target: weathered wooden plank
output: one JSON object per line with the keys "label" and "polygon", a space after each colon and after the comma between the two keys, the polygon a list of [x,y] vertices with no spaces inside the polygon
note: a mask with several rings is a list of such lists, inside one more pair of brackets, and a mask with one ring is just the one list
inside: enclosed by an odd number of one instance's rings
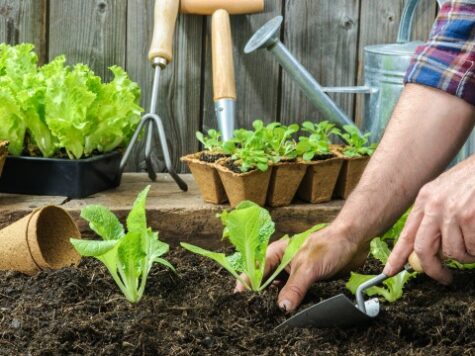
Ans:
{"label": "weathered wooden plank", "polygon": [[[363,51],[365,46],[375,44],[392,43],[396,42],[399,25],[404,4],[404,0],[390,1],[368,0],[361,0],[361,24],[358,54],[358,83],[363,85],[363,70],[364,66],[363,59]],[[436,10],[436,0],[421,0],[417,10],[413,27],[413,40],[426,40],[435,18]],[[358,98],[356,106],[356,122],[360,122],[363,109],[364,98],[361,94]]]}
{"label": "weathered wooden plank", "polygon": [[126,18],[127,4],[125,0],[50,0],[49,43],[49,60],[60,54],[66,54],[69,63],[73,64],[80,62],[88,64],[93,70],[105,80],[110,80],[112,76],[107,67],[115,64],[125,66],[126,40]]}
{"label": "weathered wooden plank", "polygon": [[[240,16],[232,16],[231,22],[233,33],[234,57],[235,73],[237,88],[236,127],[245,127],[249,128],[255,119],[260,118],[267,122],[278,120],[280,70],[275,60],[265,53],[260,52],[247,55],[243,53],[244,46],[257,29],[274,17],[282,14],[282,0],[266,1],[266,7],[263,13]],[[205,47],[205,66],[203,106],[203,130],[217,127],[213,98],[211,67],[211,36],[210,27],[211,19],[208,18]]]}
{"label": "weathered wooden plank", "polygon": [[[359,20],[359,0],[336,0],[332,1],[320,0],[305,1],[299,0],[288,0],[286,4],[285,17],[284,42],[289,49],[319,82],[323,86],[350,86],[355,84],[358,28]],[[303,94],[287,73],[284,72],[282,86],[282,104],[281,121],[287,123],[309,120],[315,121],[324,119]],[[354,98],[348,95],[330,95],[350,117],[353,113]]]}
{"label": "weathered wooden plank", "polygon": [[[160,81],[159,102],[158,111],[164,122],[166,132],[168,136],[168,142],[175,168],[179,171],[183,171],[184,167],[179,161],[180,156],[198,150],[198,144],[194,134],[200,128],[200,111],[202,47],[203,18],[192,16],[178,16],[177,27],[174,43],[174,60],[162,73]],[[148,61],[148,51],[151,39],[153,24],[153,0],[128,0],[127,32],[127,69],[132,78],[140,83],[142,90],[142,103],[147,111],[149,105],[153,79],[153,71]],[[129,166],[129,170],[145,169],[143,162],[143,144],[135,149],[134,160]],[[155,160],[158,172],[164,170],[163,160],[157,145],[158,156]]]}
{"label": "weathered wooden plank", "polygon": [[11,44],[17,44],[23,42],[28,42],[33,43],[40,58],[40,62],[44,61],[46,57],[46,20],[47,4],[46,0],[0,0],[0,42],[5,42]]}
{"label": "weathered wooden plank", "polygon": [[[150,183],[146,174],[124,174],[121,186],[115,189],[99,193],[88,198],[70,201],[63,197],[39,197],[33,196],[0,194],[0,229],[5,227],[29,213],[36,208],[48,205],[60,205],[71,213],[82,233],[91,234],[86,222],[79,217],[81,209],[88,204],[99,204],[109,207],[123,222],[131,208],[136,196],[146,185],[151,184],[151,190],[147,201],[148,223],[154,230],[158,230],[162,239],[176,245],[181,241],[188,241],[208,247],[215,247],[220,244],[220,237],[222,233],[222,225],[216,214],[229,207],[225,205],[219,206],[208,204],[203,202],[193,178],[189,175],[182,175],[183,179],[189,184],[189,192],[185,193],[180,190],[167,174],[159,174],[156,183]],[[298,204],[288,207],[272,209],[271,213],[277,227],[276,236],[281,236],[286,233],[298,233],[318,223],[329,222],[335,217],[341,207],[341,201],[334,201],[329,203],[313,205],[309,204]]]}

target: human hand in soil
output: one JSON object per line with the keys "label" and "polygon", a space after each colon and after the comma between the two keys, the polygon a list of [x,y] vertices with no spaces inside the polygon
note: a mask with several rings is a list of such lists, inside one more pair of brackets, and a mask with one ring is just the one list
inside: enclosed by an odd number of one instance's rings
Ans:
{"label": "human hand in soil", "polygon": [[[331,278],[340,272],[347,272],[363,264],[368,254],[368,247],[361,248],[344,234],[330,225],[330,226],[311,235],[285,270],[290,276],[279,294],[278,301],[279,307],[287,312],[291,312],[295,311],[302,301],[308,290],[314,282]],[[284,240],[279,240],[269,245],[267,252],[266,259],[265,274],[269,275],[280,263],[289,242]],[[238,281],[235,289],[236,293],[245,291],[245,287]],[[249,282],[247,276],[243,273],[241,277],[244,281]]]}
{"label": "human hand in soil", "polygon": [[443,265],[443,259],[454,259],[462,263],[475,263],[475,156],[466,160],[442,174],[438,178],[424,186],[420,191],[400,237],[384,269],[384,273],[391,276],[399,272],[403,267],[412,251],[419,257],[421,266],[427,275],[443,284],[450,284],[452,277],[451,271]]}

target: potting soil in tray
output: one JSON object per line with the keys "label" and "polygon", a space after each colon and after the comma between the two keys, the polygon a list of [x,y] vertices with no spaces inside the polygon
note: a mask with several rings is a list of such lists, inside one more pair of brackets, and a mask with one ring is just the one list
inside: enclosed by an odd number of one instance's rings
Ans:
{"label": "potting soil in tray", "polygon": [[[227,272],[204,258],[175,249],[168,258],[177,268],[177,275],[157,266],[152,270],[144,299],[135,306],[125,301],[103,266],[94,260],[86,258],[79,267],[53,272],[43,272],[32,278],[13,272],[0,272],[0,355],[60,355],[73,354],[98,355],[324,355],[383,355],[393,353],[403,355],[411,354],[430,355],[469,355],[475,353],[475,272],[457,272],[453,286],[443,287],[424,276],[410,282],[402,299],[392,304],[384,303],[381,314],[373,324],[365,328],[344,330],[332,329],[289,329],[274,333],[273,328],[286,318],[276,305],[277,289],[273,287],[261,294],[232,294],[234,283]],[[320,283],[312,288],[304,302],[306,306],[344,291],[344,280]],[[372,262],[365,267],[365,272],[378,273],[381,267]]]}

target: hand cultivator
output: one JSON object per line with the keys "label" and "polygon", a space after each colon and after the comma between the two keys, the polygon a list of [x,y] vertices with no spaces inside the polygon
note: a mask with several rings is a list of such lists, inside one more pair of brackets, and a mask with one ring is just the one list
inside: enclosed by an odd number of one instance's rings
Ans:
{"label": "hand cultivator", "polygon": [[148,174],[151,180],[155,182],[156,174],[152,162],[152,158],[153,140],[156,132],[158,135],[165,162],[166,168],[181,190],[188,191],[187,185],[175,171],[168,148],[167,139],[162,120],[157,113],[157,103],[159,91],[160,76],[163,69],[172,61],[173,55],[173,49],[172,47],[174,30],[178,13],[179,4],[179,0],[157,0],[155,4],[153,37],[151,47],[149,53],[149,58],[154,69],[154,76],[151,99],[150,112],[143,117],[134,134],[125,152],[120,165],[121,172],[123,171],[133,149],[143,129],[147,127],[145,142],[145,158]]}

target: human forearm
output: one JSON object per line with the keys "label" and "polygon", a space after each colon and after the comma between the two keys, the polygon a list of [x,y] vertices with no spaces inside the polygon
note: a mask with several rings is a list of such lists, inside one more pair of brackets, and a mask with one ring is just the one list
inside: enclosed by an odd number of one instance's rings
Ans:
{"label": "human forearm", "polygon": [[413,201],[422,185],[441,173],[463,144],[473,127],[475,110],[473,106],[458,98],[438,90],[418,85],[408,84],[405,89],[391,119],[383,139],[367,167],[359,184],[344,206],[333,225],[343,227],[358,243],[366,242],[389,227]]}

